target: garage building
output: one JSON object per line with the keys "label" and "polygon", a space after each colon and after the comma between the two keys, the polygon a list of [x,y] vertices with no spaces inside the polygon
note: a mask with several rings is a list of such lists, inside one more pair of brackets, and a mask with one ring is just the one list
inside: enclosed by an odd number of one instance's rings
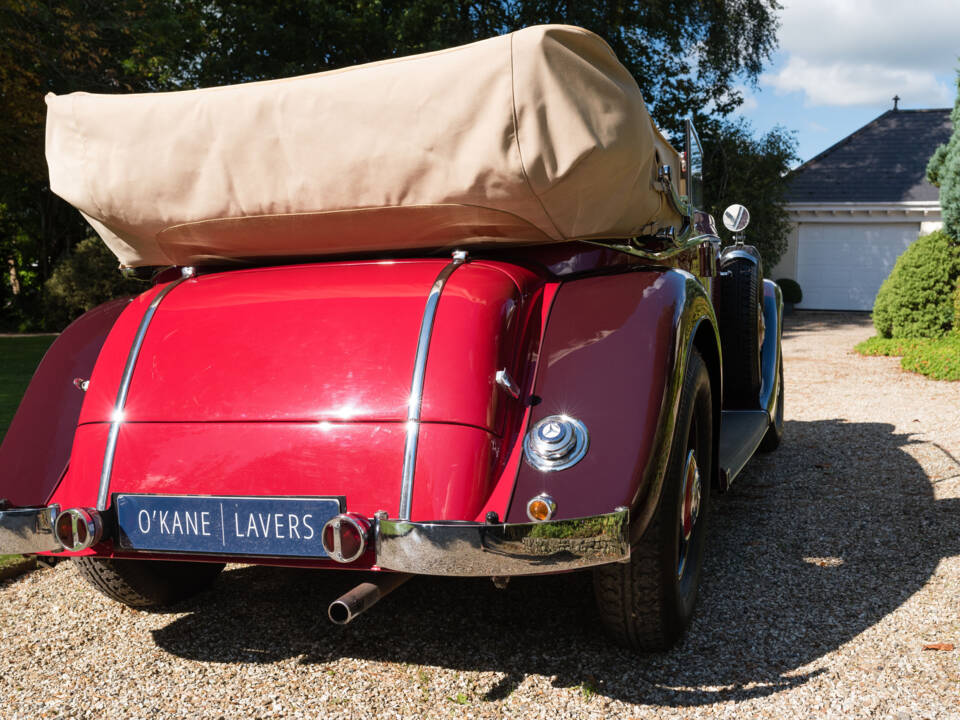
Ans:
{"label": "garage building", "polygon": [[950,109],[900,110],[895,107],[807,162],[792,173],[785,206],[793,223],[786,251],[777,266],[765,274],[773,279],[792,278],[800,284],[804,298],[797,308],[832,310],[871,310],[877,291],[899,255],[919,236],[942,227],[938,190],[925,179],[927,160],[951,135]]}

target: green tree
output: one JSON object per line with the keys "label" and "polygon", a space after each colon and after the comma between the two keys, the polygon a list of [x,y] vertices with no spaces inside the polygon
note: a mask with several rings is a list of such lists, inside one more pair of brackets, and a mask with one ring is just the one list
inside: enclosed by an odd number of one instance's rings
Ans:
{"label": "green tree", "polygon": [[761,253],[765,273],[774,268],[785,250],[790,227],[789,218],[784,207],[785,177],[791,166],[797,159],[794,134],[779,126],[759,137],[755,136],[749,124],[742,120],[737,122],[708,120],[703,132],[705,189],[707,210],[719,221],[724,209],[730,204],[739,203],[745,205],[751,213],[751,222],[746,232],[747,242],[756,246]]}
{"label": "green tree", "polygon": [[447,0],[248,0],[230,3],[205,0],[183,0],[201,19],[202,30],[195,63],[188,69],[191,80],[203,86],[293,75],[438,49],[485,38],[535,24],[562,23],[582,26],[604,37],[637,81],[660,127],[676,136],[682,132],[683,118],[692,113],[698,118],[726,116],[742,102],[740,82],[753,83],[776,45],[778,0],[699,0],[690,3],[673,0],[503,0],[492,2],[454,2]]}
{"label": "green tree", "polygon": [[56,262],[91,231],[76,211],[49,191],[44,151],[45,94],[82,90],[94,92],[129,92],[175,88],[187,75],[200,29],[199,14],[177,2],[151,3],[146,0],[0,0],[0,144],[5,162],[0,177],[0,263],[5,271],[0,282],[0,323],[22,329],[56,329],[43,314],[43,284],[50,276]]}
{"label": "green tree", "polygon": [[91,236],[79,242],[56,266],[51,276],[45,283],[46,295],[46,313],[57,326],[64,326],[73,318],[115,297],[139,294],[149,287],[142,282],[126,278],[119,272],[116,258],[99,237]]}
{"label": "green tree", "polygon": [[931,183],[940,189],[940,200],[945,230],[956,241],[960,241],[960,73],[958,73],[958,96],[951,117],[954,131],[947,143],[938,147],[928,163],[927,176]]}
{"label": "green tree", "polygon": [[[139,92],[205,86],[287,76],[448,47],[535,24],[557,22],[582,25],[604,37],[634,75],[659,125],[677,139],[685,116],[692,113],[699,121],[723,118],[741,102],[739,84],[754,82],[775,45],[777,0],[701,0],[679,3],[674,0],[586,0],[577,3],[540,0],[501,0],[494,2],[455,2],[447,0],[152,0],[0,0],[0,145],[6,162],[0,181],[0,262],[14,270],[0,279],[0,320],[20,307],[21,327],[48,327],[37,302],[54,265],[90,232],[79,215],[49,191],[43,158],[44,96],[47,92]],[[740,194],[737,199],[748,204],[752,198]],[[750,210],[761,212],[755,201]]]}

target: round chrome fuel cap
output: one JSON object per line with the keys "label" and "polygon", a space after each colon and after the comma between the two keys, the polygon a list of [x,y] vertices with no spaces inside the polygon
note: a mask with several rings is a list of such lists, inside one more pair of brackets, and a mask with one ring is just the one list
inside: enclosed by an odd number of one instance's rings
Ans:
{"label": "round chrome fuel cap", "polygon": [[524,441],[524,450],[527,461],[534,467],[543,471],[556,471],[571,467],[582,459],[587,451],[589,443],[588,433],[584,424],[574,418],[564,415],[552,415],[539,420],[528,432]]}

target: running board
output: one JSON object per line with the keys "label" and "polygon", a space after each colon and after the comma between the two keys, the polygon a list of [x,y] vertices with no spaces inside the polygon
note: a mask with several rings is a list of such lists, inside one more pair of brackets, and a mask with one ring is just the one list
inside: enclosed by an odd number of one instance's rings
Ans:
{"label": "running board", "polygon": [[765,410],[731,410],[733,411],[722,411],[719,447],[720,480],[722,492],[727,490],[759,446],[769,426],[770,417]]}

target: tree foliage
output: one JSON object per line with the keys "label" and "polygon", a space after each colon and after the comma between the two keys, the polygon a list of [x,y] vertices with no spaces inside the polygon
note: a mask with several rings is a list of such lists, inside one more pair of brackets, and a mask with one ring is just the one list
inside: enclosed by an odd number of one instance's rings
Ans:
{"label": "tree foliage", "polygon": [[[52,326],[38,309],[55,264],[91,232],[78,214],[48,190],[43,151],[45,109],[42,97],[49,92],[136,92],[198,87],[288,76],[443,48],[536,24],[557,22],[583,25],[605,38],[636,79],[659,126],[678,139],[684,117],[692,113],[702,127],[720,121],[742,101],[738,87],[755,81],[775,45],[778,0],[699,0],[690,3],[673,0],[586,0],[577,3],[555,0],[500,0],[496,2],[458,2],[443,0],[93,0],[0,0],[0,145],[6,158],[0,180],[0,259],[5,271],[0,282],[0,324],[17,322],[22,329]],[[762,189],[763,183],[733,178],[732,142],[755,151],[769,141],[770,135],[751,146],[742,127],[713,152],[711,132],[706,141],[708,155],[724,159],[717,167],[717,180],[760,216],[765,194],[750,195],[748,188]],[[726,201],[726,189],[715,196]]]}
{"label": "tree foliage", "polygon": [[198,2],[194,7],[201,17],[200,52],[190,80],[204,86],[300,74],[448,47],[537,24],[562,23],[582,26],[604,37],[636,79],[660,127],[675,135],[682,131],[682,119],[692,112],[698,118],[727,115],[742,102],[740,82],[754,82],[776,44],[778,0],[699,0],[691,3],[672,0],[503,0],[495,2],[453,2],[449,0],[311,0],[248,0],[240,2]]}
{"label": "tree foliage", "polygon": [[736,122],[708,120],[702,139],[705,147],[704,158],[705,198],[708,211],[718,220],[727,206],[736,203],[744,204],[751,213],[751,221],[746,233],[748,243],[756,246],[761,254],[765,271],[772,269],[785,251],[790,227],[789,217],[783,205],[786,188],[785,177],[791,166],[797,160],[795,136],[781,126],[758,138],[745,121]]}
{"label": "tree foliage", "polygon": [[59,0],[53,3],[36,0],[0,0],[0,144],[5,162],[0,177],[0,260],[5,270],[0,289],[0,326],[16,329],[53,329],[58,325],[44,315],[44,282],[50,277],[55,263],[92,231],[76,211],[49,191],[44,153],[45,94],[82,90],[94,92],[131,92],[163,89],[176,86],[185,71],[183,58],[189,51],[189,37],[180,31],[188,26],[196,27],[199,15],[178,7],[179,3],[151,3],[146,0]]}
{"label": "tree foliage", "polygon": [[960,242],[960,74],[958,74],[958,96],[951,117],[954,131],[947,143],[938,147],[928,163],[927,174],[929,181],[940,189],[940,201],[945,229],[956,241]]}
{"label": "tree foliage", "polygon": [[51,277],[45,282],[47,315],[59,325],[65,325],[73,318],[115,297],[138,294],[147,289],[143,282],[125,278],[117,269],[117,262],[114,255],[98,237],[86,237],[55,267]]}

